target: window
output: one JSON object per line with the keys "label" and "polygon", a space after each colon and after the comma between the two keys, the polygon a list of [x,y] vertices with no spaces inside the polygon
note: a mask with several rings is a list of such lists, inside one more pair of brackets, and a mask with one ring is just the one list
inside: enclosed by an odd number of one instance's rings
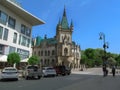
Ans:
{"label": "window", "polygon": [[54,49],[53,51],[52,49],[52,55],[56,54],[55,53]]}
{"label": "window", "polygon": [[13,42],[14,43],[18,42],[17,41],[17,33],[14,33]]}
{"label": "window", "polygon": [[14,29],[15,29],[15,26],[16,20],[11,17],[9,17],[8,24],[8,26]]}
{"label": "window", "polygon": [[7,40],[8,38],[8,29],[5,28],[4,33],[3,40]]}
{"label": "window", "polygon": [[0,54],[3,54],[4,50],[3,52],[4,49],[4,46],[2,45],[0,45]]}
{"label": "window", "polygon": [[47,51],[45,51],[45,56],[47,56]]}
{"label": "window", "polygon": [[48,51],[48,56],[50,56],[50,51]]}
{"label": "window", "polygon": [[22,24],[21,27],[21,33],[24,34],[25,34],[25,25]]}
{"label": "window", "polygon": [[16,48],[11,46],[9,48],[9,53],[11,53],[15,52]]}
{"label": "window", "polygon": [[5,13],[1,11],[0,12],[0,23],[4,24],[5,25],[7,21],[8,15]]}
{"label": "window", "polygon": [[64,50],[64,55],[66,56],[68,53],[68,49],[66,47]]}
{"label": "window", "polygon": [[26,35],[30,37],[31,35],[31,30],[28,28],[26,28]]}
{"label": "window", "polygon": [[41,56],[43,56],[43,51],[41,51]]}
{"label": "window", "polygon": [[40,56],[40,51],[38,51],[38,55]]}
{"label": "window", "polygon": [[21,35],[19,35],[19,46],[21,43]]}
{"label": "window", "polygon": [[21,33],[29,37],[31,36],[31,29],[22,24],[21,25]]}
{"label": "window", "polygon": [[3,29],[4,28],[0,26],[0,39],[2,39]]}
{"label": "window", "polygon": [[22,41],[21,45],[25,46],[26,44],[26,37],[22,36]]}
{"label": "window", "polygon": [[31,46],[30,45],[30,39],[27,39],[27,47]]}

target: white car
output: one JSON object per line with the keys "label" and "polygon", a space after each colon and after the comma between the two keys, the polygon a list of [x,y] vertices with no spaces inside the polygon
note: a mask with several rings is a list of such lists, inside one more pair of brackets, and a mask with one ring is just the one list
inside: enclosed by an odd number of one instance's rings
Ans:
{"label": "white car", "polygon": [[44,77],[49,76],[56,76],[56,70],[52,67],[43,67],[42,71],[43,73],[43,75]]}
{"label": "white car", "polygon": [[14,80],[18,80],[19,76],[18,74],[18,70],[16,68],[12,67],[6,67],[1,71],[0,78],[2,80],[9,80],[7,79],[12,80],[13,79]]}

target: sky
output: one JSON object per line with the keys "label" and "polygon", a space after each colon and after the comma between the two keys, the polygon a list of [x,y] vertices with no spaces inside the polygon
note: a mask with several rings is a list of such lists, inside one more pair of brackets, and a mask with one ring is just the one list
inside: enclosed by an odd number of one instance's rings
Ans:
{"label": "sky", "polygon": [[109,47],[107,50],[107,52],[115,53],[120,54],[120,11],[120,0],[18,0],[21,4],[23,8],[37,17],[45,22],[45,24],[36,26],[33,27],[32,36],[41,36],[43,39],[45,34],[46,34],[48,38],[51,38],[55,36],[56,32],[56,26],[59,20],[59,17],[61,20],[63,13],[64,7],[64,5],[66,9],[67,19],[70,26],[71,19],[73,22],[74,28],[72,38],[72,40],[76,42],[76,44],[80,45],[82,51],[88,48],[95,48],[93,49],[99,48],[103,48],[103,40],[99,40],[99,34],[100,32],[104,33],[106,41],[107,42],[108,42]]}

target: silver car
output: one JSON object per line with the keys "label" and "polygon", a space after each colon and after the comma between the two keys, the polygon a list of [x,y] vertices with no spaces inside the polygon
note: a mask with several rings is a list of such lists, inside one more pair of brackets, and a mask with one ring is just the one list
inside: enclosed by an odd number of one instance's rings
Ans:
{"label": "silver car", "polygon": [[16,68],[12,67],[6,67],[1,71],[0,78],[2,80],[9,80],[7,79],[12,80],[18,80],[19,76],[18,74],[18,70]]}
{"label": "silver car", "polygon": [[36,65],[28,65],[23,72],[23,78],[24,76],[27,81],[29,79],[32,78],[30,79],[35,78],[40,79],[42,76],[42,72],[40,68]]}
{"label": "silver car", "polygon": [[52,67],[44,67],[42,68],[43,76],[42,74],[43,77],[50,76],[56,76],[56,70]]}

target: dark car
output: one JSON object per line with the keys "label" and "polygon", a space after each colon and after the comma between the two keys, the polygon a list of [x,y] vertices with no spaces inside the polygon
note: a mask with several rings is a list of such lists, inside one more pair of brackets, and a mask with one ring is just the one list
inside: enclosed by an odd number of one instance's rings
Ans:
{"label": "dark car", "polygon": [[70,75],[71,71],[72,70],[68,67],[63,65],[59,66],[56,66],[54,67],[56,71],[57,75]]}

